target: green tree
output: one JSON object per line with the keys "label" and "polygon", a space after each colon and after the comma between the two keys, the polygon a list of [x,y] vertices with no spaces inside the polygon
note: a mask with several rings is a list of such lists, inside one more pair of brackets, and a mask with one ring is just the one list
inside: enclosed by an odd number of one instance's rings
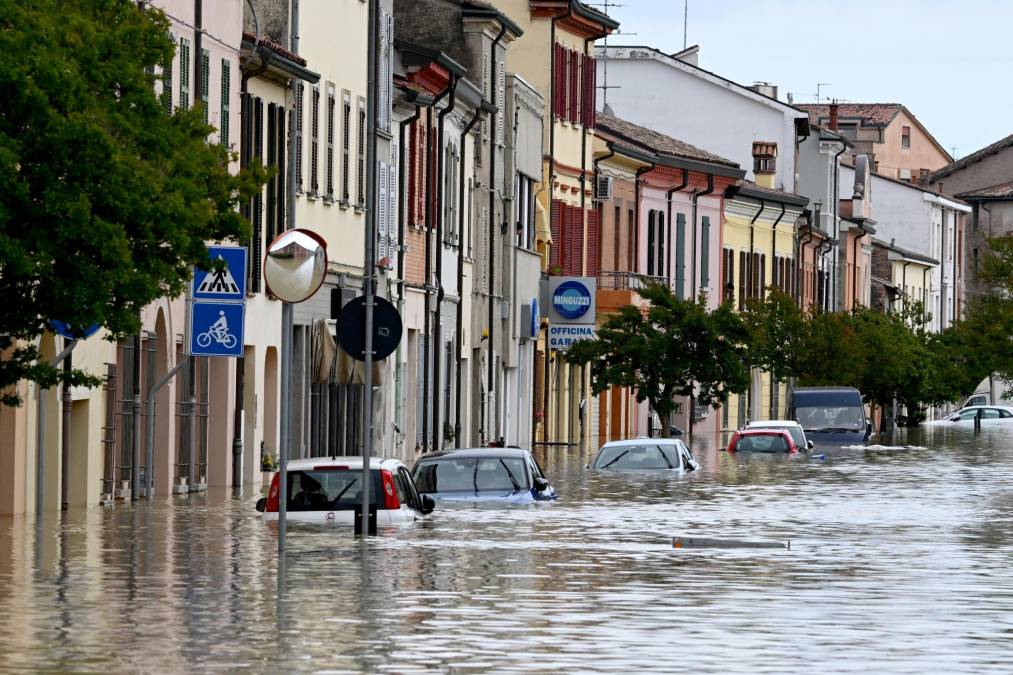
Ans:
{"label": "green tree", "polygon": [[[230,174],[228,149],[206,142],[213,129],[205,125],[200,109],[180,110],[169,116],[155,93],[157,68],[171,61],[174,46],[169,36],[169,22],[160,11],[142,10],[131,0],[34,0],[0,3],[0,205],[0,290],[6,306],[0,316],[0,390],[5,405],[19,402],[8,387],[25,378],[51,386],[64,376],[40,360],[36,341],[53,318],[81,328],[98,322],[115,340],[139,330],[139,310],[160,296],[180,294],[195,263],[206,263],[205,241],[247,240],[250,227],[236,209],[265,179],[262,169]],[[95,379],[77,370],[69,378],[76,383],[96,383]]]}
{"label": "green tree", "polygon": [[804,353],[806,337],[805,330],[807,318],[791,296],[771,287],[764,299],[750,299],[747,303],[746,310],[741,316],[750,334],[749,360],[751,365],[773,375],[777,379],[783,381],[799,375],[799,357]]}
{"label": "green tree", "polygon": [[667,286],[653,285],[641,290],[640,295],[649,303],[645,310],[630,304],[610,316],[598,330],[596,339],[578,342],[570,347],[566,358],[573,363],[590,364],[593,391],[597,394],[612,386],[634,388],[638,401],[648,401],[661,420],[662,434],[668,436],[676,397],[694,396],[700,404],[714,406],[726,401],[730,393],[742,393],[748,388],[749,374],[745,359],[750,332],[728,305],[708,313],[704,302],[678,299]]}

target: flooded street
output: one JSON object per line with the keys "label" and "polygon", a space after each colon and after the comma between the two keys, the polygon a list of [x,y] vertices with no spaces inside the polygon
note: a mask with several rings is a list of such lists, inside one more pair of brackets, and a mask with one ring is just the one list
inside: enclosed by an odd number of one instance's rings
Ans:
{"label": "flooded street", "polygon": [[[415,527],[384,531],[369,543],[368,557],[346,530],[290,528],[288,561],[279,593],[275,530],[253,509],[258,494],[216,496],[71,512],[60,527],[53,515],[39,531],[32,519],[0,520],[0,671],[22,670],[179,672],[190,670],[373,672],[589,671],[795,672],[841,672],[1010,671],[1013,660],[1013,429],[986,428],[977,438],[970,429],[935,428],[878,441],[916,448],[828,452],[825,461],[767,456],[730,456],[702,443],[695,450],[703,470],[683,477],[656,479],[592,474],[583,468],[588,458],[575,450],[538,451],[539,459],[560,495],[559,502],[509,509],[441,508]],[[791,541],[791,550],[672,550],[673,535]]]}

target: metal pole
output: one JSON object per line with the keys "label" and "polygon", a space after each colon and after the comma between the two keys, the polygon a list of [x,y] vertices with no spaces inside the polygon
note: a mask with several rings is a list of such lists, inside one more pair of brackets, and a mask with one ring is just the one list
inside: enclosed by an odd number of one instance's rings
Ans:
{"label": "metal pole", "polygon": [[291,421],[291,410],[290,399],[291,395],[292,345],[293,308],[291,303],[284,302],[282,306],[281,361],[281,373],[280,438],[278,451],[279,457],[279,535],[278,548],[279,554],[284,554],[287,532],[287,502],[288,498],[287,467]]}
{"label": "metal pole", "polygon": [[[290,303],[282,302],[281,346],[280,355],[281,359],[280,414],[278,454],[279,470],[279,517],[278,524],[279,588],[282,588],[287,529],[287,502],[288,498],[287,471],[291,422],[291,381],[292,359],[293,308]],[[302,129],[297,126],[297,112],[294,105],[289,113],[287,206],[288,230],[296,227],[296,209],[297,143],[301,141]],[[299,19],[300,15],[299,0],[292,0],[290,21],[291,27],[290,50],[297,55],[299,46]],[[293,90],[293,102],[297,104],[298,100]],[[302,87],[301,82],[292,86]]]}
{"label": "metal pole", "polygon": [[[45,393],[48,389],[39,385],[37,392],[37,423],[36,478],[36,513],[40,515],[44,512],[44,485],[45,463]],[[55,367],[74,350],[77,344],[78,340],[70,340],[62,352],[49,364]]]}
{"label": "metal pole", "polygon": [[70,431],[71,412],[72,402],[69,378],[72,368],[72,358],[69,353],[63,363],[63,367],[65,378],[62,389],[62,398],[61,461],[61,509],[66,510],[69,505],[69,488],[68,477],[69,473]]}
{"label": "metal pole", "polygon": [[140,488],[140,480],[139,469],[141,445],[141,437],[140,418],[142,410],[141,383],[141,349],[142,341],[140,331],[134,339],[133,370],[132,429],[131,456],[131,501],[137,501]]}
{"label": "metal pole", "polygon": [[154,497],[153,482],[154,442],[156,405],[156,395],[158,391],[172,380],[185,363],[185,359],[181,358],[173,368],[169,370],[163,378],[153,385],[149,394],[146,436],[146,497],[150,502]]}
{"label": "metal pole", "polygon": [[365,434],[363,450],[361,533],[364,538],[369,534],[370,477],[370,460],[373,444],[373,384],[372,380],[373,348],[373,313],[375,270],[376,202],[375,195],[377,159],[376,154],[377,82],[378,15],[377,0],[369,0],[368,4],[367,71],[367,130],[368,134],[366,188],[366,235],[364,265],[365,330],[364,341],[364,380],[365,398],[363,424]]}
{"label": "metal pole", "polygon": [[232,484],[234,489],[241,490],[243,483],[243,440],[242,436],[243,430],[242,425],[244,405],[245,369],[245,356],[236,359],[235,397],[233,427],[234,440],[232,446]]}

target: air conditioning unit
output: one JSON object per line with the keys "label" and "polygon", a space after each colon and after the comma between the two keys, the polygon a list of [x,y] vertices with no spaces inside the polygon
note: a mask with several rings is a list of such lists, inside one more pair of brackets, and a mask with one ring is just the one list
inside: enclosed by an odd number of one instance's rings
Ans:
{"label": "air conditioning unit", "polygon": [[613,177],[609,176],[600,175],[596,177],[594,197],[595,200],[608,200],[612,199],[613,193]]}

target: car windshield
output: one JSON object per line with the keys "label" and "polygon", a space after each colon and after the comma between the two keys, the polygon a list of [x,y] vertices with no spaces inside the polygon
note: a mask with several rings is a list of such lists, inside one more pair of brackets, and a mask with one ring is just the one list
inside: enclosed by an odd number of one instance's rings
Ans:
{"label": "car windshield", "polygon": [[471,492],[515,490],[526,490],[531,488],[524,467],[524,459],[520,457],[474,457],[448,458],[450,457],[423,461],[416,467],[414,477],[419,491],[425,493]]}
{"label": "car windshield", "polygon": [[680,462],[677,450],[674,445],[646,444],[642,445],[619,445],[606,447],[601,450],[595,463],[595,469],[634,470],[651,470],[680,468]]}
{"label": "car windshield", "polygon": [[[353,510],[362,503],[361,483],[362,469],[341,469],[294,471],[288,473],[288,511],[314,511]],[[370,503],[374,505],[382,489],[380,471],[371,469],[372,482],[370,493]]]}
{"label": "car windshield", "polygon": [[822,407],[801,407],[796,410],[798,420],[806,432],[815,431],[841,430],[846,431],[862,431],[865,427],[864,410],[859,406]]}
{"label": "car windshield", "polygon": [[788,452],[789,448],[788,443],[782,435],[745,435],[740,437],[737,442],[735,448],[736,451],[768,452]]}

